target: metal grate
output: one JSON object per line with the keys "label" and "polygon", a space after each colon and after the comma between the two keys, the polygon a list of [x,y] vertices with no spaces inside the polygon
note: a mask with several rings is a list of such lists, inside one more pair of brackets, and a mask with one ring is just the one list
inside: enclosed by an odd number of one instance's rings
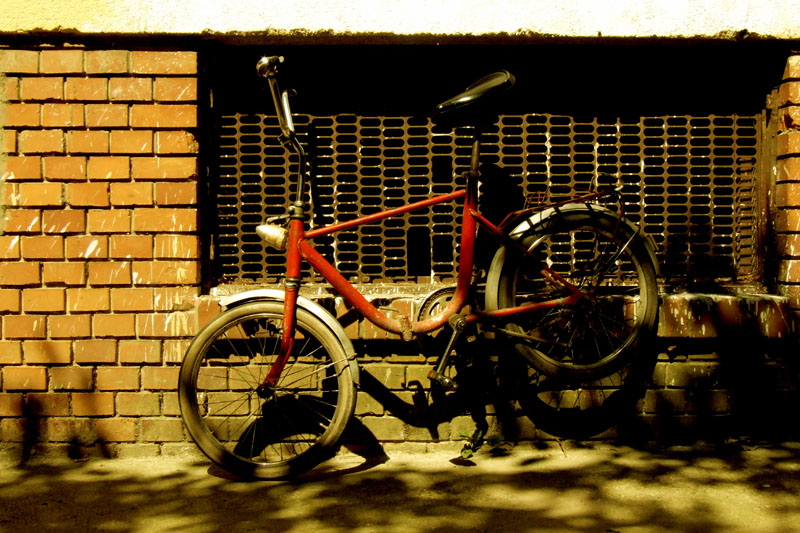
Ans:
{"label": "metal grate", "polygon": [[[545,203],[569,198],[574,191],[590,189],[598,183],[622,186],[625,213],[657,241],[662,271],[670,279],[728,281],[755,277],[757,191],[755,175],[760,154],[760,115],[583,118],[558,115],[530,114],[501,116],[493,131],[486,132],[482,148],[483,162],[488,165],[481,189],[483,211],[490,213],[511,207],[512,200],[535,194]],[[336,222],[454,190],[470,160],[470,132],[441,130],[426,120],[406,117],[322,116],[296,116],[296,126],[313,159],[313,223],[318,225]],[[273,117],[253,114],[230,114],[220,117],[217,199],[221,216],[214,244],[220,282],[272,284],[283,274],[283,255],[264,247],[253,230],[265,217],[284,213],[294,186],[291,179],[295,164],[277,142],[278,128]],[[454,276],[458,245],[456,233],[458,206],[447,204],[317,240],[318,249],[351,281],[446,281]]]}

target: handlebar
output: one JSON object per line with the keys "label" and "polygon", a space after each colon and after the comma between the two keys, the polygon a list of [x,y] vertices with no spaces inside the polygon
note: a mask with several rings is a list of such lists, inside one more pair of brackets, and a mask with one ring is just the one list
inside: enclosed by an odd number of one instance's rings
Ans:
{"label": "handlebar", "polygon": [[278,67],[285,59],[280,56],[265,56],[260,59],[256,66],[257,73],[261,76],[267,79],[281,130],[283,135],[288,141],[295,137],[295,132],[289,103],[290,91],[285,91],[281,92],[278,85],[277,77]]}

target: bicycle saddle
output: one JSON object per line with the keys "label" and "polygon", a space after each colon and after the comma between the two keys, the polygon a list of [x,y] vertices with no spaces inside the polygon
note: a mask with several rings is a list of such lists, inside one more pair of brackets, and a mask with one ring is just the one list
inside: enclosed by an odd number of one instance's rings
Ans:
{"label": "bicycle saddle", "polygon": [[433,118],[435,122],[454,126],[461,125],[469,125],[485,121],[488,115],[492,115],[487,104],[495,98],[488,98],[494,96],[514,86],[515,77],[505,69],[486,76],[469,86],[466,90],[436,106]]}

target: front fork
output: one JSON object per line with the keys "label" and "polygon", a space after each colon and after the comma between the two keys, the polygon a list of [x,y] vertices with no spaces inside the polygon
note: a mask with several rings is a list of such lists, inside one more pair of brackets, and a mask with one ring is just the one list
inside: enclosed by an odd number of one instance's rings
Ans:
{"label": "front fork", "polygon": [[287,261],[287,269],[284,281],[284,299],[283,322],[280,351],[267,376],[259,388],[261,392],[275,387],[292,352],[294,343],[296,320],[296,306],[300,283],[301,265],[301,257],[299,249],[299,244],[303,231],[303,207],[295,205],[290,223],[288,240]]}

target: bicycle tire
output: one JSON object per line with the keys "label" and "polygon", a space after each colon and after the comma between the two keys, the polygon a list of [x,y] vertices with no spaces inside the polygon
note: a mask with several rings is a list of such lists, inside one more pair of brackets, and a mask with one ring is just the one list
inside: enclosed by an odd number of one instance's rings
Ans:
{"label": "bicycle tire", "polygon": [[307,471],[334,454],[340,438],[353,414],[355,405],[355,386],[346,355],[340,342],[325,324],[305,310],[297,308],[295,346],[278,383],[266,394],[257,391],[279,350],[283,318],[283,303],[279,301],[261,301],[242,304],[219,315],[200,331],[188,348],[181,368],[179,380],[179,400],[182,417],[190,436],[209,459],[228,472],[245,478],[273,479],[291,477]]}
{"label": "bicycle tire", "polygon": [[533,225],[519,237],[519,242],[535,256],[535,261],[503,246],[498,250],[491,264],[486,287],[486,309],[492,310],[551,300],[569,295],[569,290],[547,275],[537,265],[545,264],[584,293],[584,297],[574,306],[562,306],[515,315],[500,328],[516,351],[541,373],[565,381],[589,381],[609,376],[621,368],[654,337],[658,313],[658,290],[653,261],[643,239],[636,230],[612,212],[585,207],[564,210],[553,215],[543,224]]}

